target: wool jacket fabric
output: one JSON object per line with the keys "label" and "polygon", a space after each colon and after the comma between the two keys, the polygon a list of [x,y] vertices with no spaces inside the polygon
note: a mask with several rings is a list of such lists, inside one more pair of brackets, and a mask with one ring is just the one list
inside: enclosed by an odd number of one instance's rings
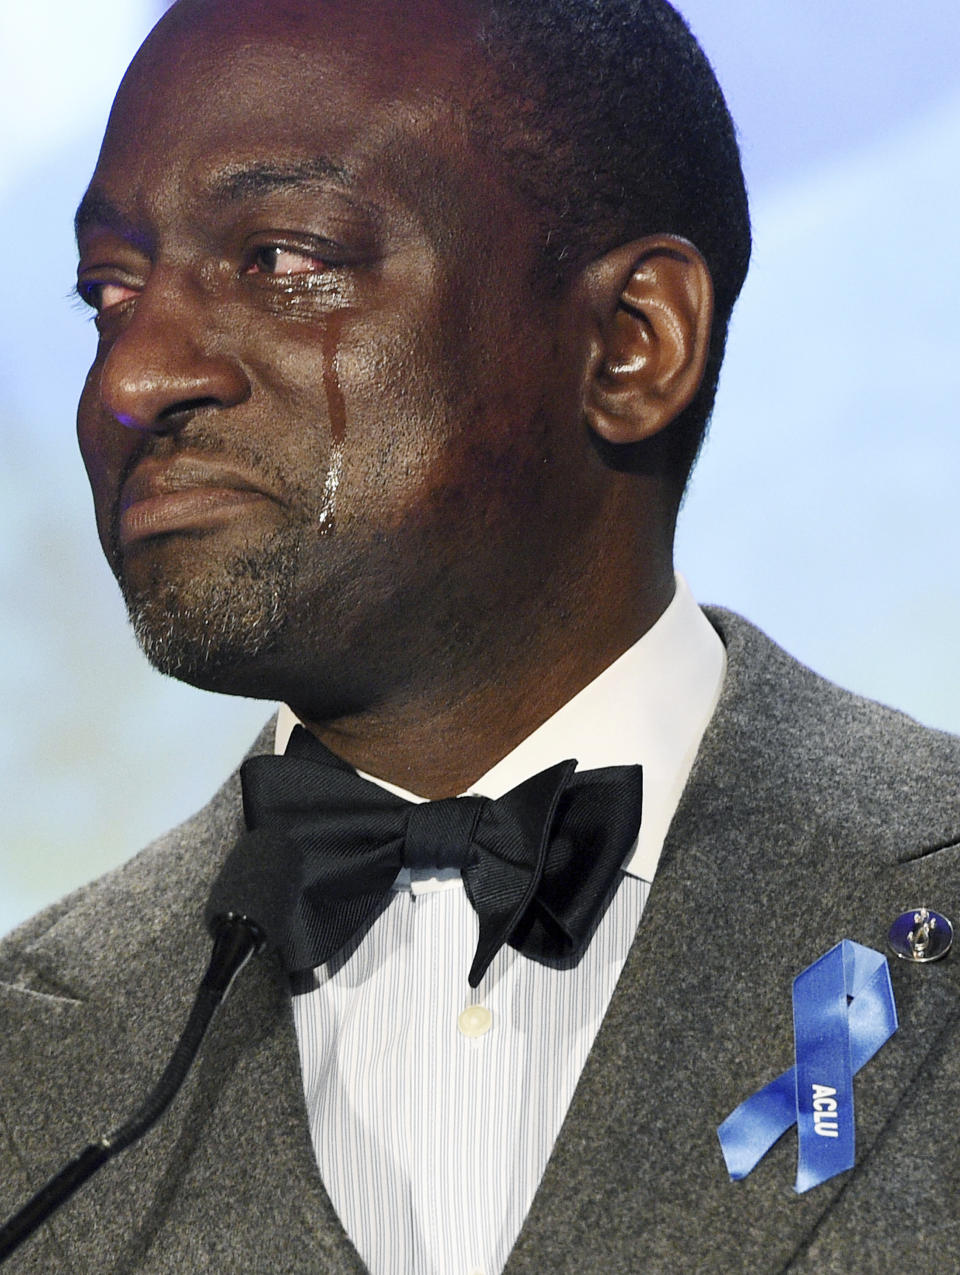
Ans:
{"label": "wool jacket fabric", "polygon": [[[883,951],[890,923],[901,912],[925,903],[960,923],[960,741],[827,684],[729,612],[708,611],[729,651],[725,686],[673,823],[640,928],[533,1205],[506,1268],[508,1275],[692,1272],[892,1273],[907,1268],[950,1269],[960,1251],[960,958],[927,965],[890,962],[901,1028],[856,1078],[857,1166],[800,1197],[794,1193],[796,1135],[789,1131],[746,1180],[733,1184],[726,1177],[715,1128],[740,1101],[792,1063],[791,983],[794,975],[844,937]],[[322,1189],[310,1143],[287,982],[271,958],[260,958],[241,975],[184,1090],[162,1124],[106,1168],[8,1262],[3,1274],[148,1275],[243,1271],[251,1275],[359,1275],[364,1269]],[[50,908],[0,944],[0,1215],[7,1216],[83,1145],[125,1119],[163,1067],[184,1022],[210,947],[201,916],[209,885],[242,825],[236,774],[205,810],[115,872]],[[266,730],[254,750],[271,751]]]}

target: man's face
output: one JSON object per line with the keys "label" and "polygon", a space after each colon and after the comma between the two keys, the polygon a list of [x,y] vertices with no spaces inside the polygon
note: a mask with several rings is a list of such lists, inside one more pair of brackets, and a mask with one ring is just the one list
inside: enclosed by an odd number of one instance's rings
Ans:
{"label": "man's face", "polygon": [[79,439],[94,494],[100,537],[148,653],[160,667],[199,684],[233,692],[283,697],[321,717],[354,711],[410,681],[482,658],[551,572],[563,571],[562,540],[591,514],[591,454],[578,423],[579,339],[558,306],[530,287],[538,250],[537,218],[511,191],[509,174],[471,142],[462,115],[484,74],[467,21],[451,4],[383,0],[197,1],[176,8],[142,51],[121,88],[80,220],[80,290],[98,309],[99,347],[79,405]]}

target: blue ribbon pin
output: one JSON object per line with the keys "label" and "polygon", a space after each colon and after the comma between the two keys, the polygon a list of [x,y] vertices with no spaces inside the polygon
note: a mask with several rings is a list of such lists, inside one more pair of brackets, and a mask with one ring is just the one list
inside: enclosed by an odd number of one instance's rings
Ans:
{"label": "blue ribbon pin", "polygon": [[800,1194],[853,1166],[855,1151],[853,1077],[897,1030],[897,1017],[888,965],[883,954],[845,939],[797,976],[792,987],[796,1064],[740,1104],[719,1127],[718,1134],[730,1178],[738,1181],[748,1174],[789,1127],[798,1124],[798,1170],[795,1190]]}

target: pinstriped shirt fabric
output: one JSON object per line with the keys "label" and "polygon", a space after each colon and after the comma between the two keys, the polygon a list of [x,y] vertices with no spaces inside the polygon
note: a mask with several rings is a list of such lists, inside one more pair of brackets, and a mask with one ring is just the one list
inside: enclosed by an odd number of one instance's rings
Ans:
{"label": "pinstriped shirt fabric", "polygon": [[[419,893],[404,888],[341,968],[324,976],[318,993],[294,998],[313,1141],[322,1177],[344,1225],[371,1271],[383,1275],[499,1273],[516,1240],[635,932],[648,892],[647,882],[625,876],[586,954],[575,969],[557,972],[504,948],[475,992],[465,982],[477,936],[476,918],[461,886]],[[463,1009],[472,1004],[489,1011],[491,1027],[481,1036],[465,1036],[457,1024]]]}
{"label": "pinstriped shirt fabric", "polygon": [[[583,769],[638,761],[644,765],[644,820],[639,842],[586,952],[574,967],[555,970],[504,948],[476,990],[466,983],[479,929],[457,872],[401,874],[389,904],[353,946],[313,974],[312,985],[294,997],[294,1011],[312,1139],[322,1179],[345,1228],[373,1275],[495,1275],[503,1269],[526,1216],[640,921],[666,831],[722,685],[725,660],[722,645],[679,577],[676,597],[659,621],[637,644],[470,790],[494,798],[546,766],[574,755]],[[281,752],[294,720],[287,710],[277,729]]]}

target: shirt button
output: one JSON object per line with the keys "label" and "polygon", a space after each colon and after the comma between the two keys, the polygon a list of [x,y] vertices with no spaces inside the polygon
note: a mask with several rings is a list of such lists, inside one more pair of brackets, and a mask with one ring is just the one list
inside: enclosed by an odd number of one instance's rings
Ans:
{"label": "shirt button", "polygon": [[491,1028],[493,1019],[490,1011],[485,1006],[473,1005],[464,1009],[458,1017],[458,1028],[462,1035],[469,1038],[479,1038],[486,1034]]}

